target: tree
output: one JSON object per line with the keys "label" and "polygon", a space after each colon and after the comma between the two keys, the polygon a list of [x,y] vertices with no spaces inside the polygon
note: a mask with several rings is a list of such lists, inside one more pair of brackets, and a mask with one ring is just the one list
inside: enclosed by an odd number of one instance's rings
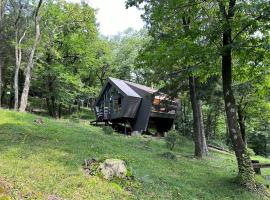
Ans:
{"label": "tree", "polygon": [[133,81],[140,83],[143,79],[142,72],[143,71],[137,68],[136,69],[135,62],[137,55],[138,57],[139,52],[143,47],[144,44],[148,42],[149,38],[146,32],[146,30],[136,31],[130,28],[125,31],[114,36],[108,39],[111,45],[112,53],[112,62],[111,60],[112,69],[114,76],[115,76],[121,79]]}
{"label": "tree", "polygon": [[35,21],[35,39],[29,56],[28,61],[26,68],[25,75],[25,79],[23,91],[21,97],[19,112],[24,112],[27,106],[29,90],[30,86],[31,76],[32,70],[34,63],[34,56],[35,52],[40,40],[40,20],[39,11],[42,4],[43,0],[39,0],[37,7],[35,11],[34,19]]}
{"label": "tree", "polygon": [[14,76],[14,109],[16,110],[18,109],[19,99],[19,88],[18,84],[19,78],[19,71],[21,66],[22,56],[22,49],[21,44],[23,39],[24,39],[26,32],[25,30],[20,30],[25,28],[22,27],[27,25],[24,23],[23,23],[25,16],[25,9],[27,5],[20,1],[17,3],[16,1],[12,2],[11,0],[11,5],[13,6],[14,15],[14,19],[15,39],[15,56],[16,62]]}
{"label": "tree", "polygon": [[4,40],[3,35],[3,23],[4,15],[6,0],[0,0],[0,106],[1,108],[2,100],[2,86],[3,82],[2,84],[3,79],[2,77],[3,63],[4,65],[3,60],[3,43],[2,41]]}
{"label": "tree", "polygon": [[[232,71],[234,60],[238,53],[242,51],[249,54],[256,53],[262,49],[266,50],[269,36],[267,26],[269,19],[269,5],[267,1],[252,1],[248,3],[244,1],[229,0],[223,1],[218,0],[209,2],[207,1],[156,1],[128,0],[128,6],[138,6],[143,2],[145,11],[144,18],[148,24],[149,31],[159,46],[159,50],[165,58],[169,55],[171,60],[177,59],[176,53],[182,53],[182,60],[188,61],[188,64],[192,63],[190,57],[197,61],[201,58],[200,69],[195,69],[195,74],[201,74],[201,77],[207,78],[212,74],[218,74],[219,72],[216,67],[220,63],[221,67],[223,90],[223,95],[229,132],[236,156],[239,171],[238,175],[240,183],[246,188],[253,191],[257,189],[250,158],[247,154],[246,147],[241,134],[238,122],[236,104],[232,86],[233,82],[233,71]],[[192,16],[192,29],[188,33],[187,37],[178,37],[184,34],[183,29],[179,29],[180,23],[186,16]],[[159,41],[167,39],[172,46],[165,45]],[[255,63],[247,60],[245,64]],[[181,51],[180,44],[186,51]],[[173,54],[168,54],[168,52],[178,52]],[[209,52],[205,55],[205,49]],[[255,35],[262,35],[261,38]],[[200,56],[204,54],[204,59]],[[262,63],[262,58],[258,58]]]}
{"label": "tree", "polygon": [[[41,22],[41,26],[44,31],[40,47],[41,56],[40,57],[40,63],[33,74],[34,80],[32,90],[39,91],[38,96],[45,99],[49,115],[53,117],[61,117],[61,111],[67,108],[70,113],[74,104],[80,105],[82,100],[86,100],[91,96],[95,96],[99,88],[99,80],[96,75],[102,68],[103,64],[109,63],[107,57],[109,57],[109,49],[105,40],[98,38],[96,22],[94,9],[85,3],[76,4],[74,3],[49,1],[44,4],[41,15],[44,20]],[[99,58],[99,52],[104,52]]]}
{"label": "tree", "polygon": [[[240,130],[237,117],[237,109],[234,95],[232,87],[232,78],[233,56],[232,58],[234,44],[236,44],[235,40],[247,29],[254,24],[253,19],[249,19],[245,26],[240,28],[233,37],[234,29],[239,27],[235,27],[235,23],[239,22],[242,19],[236,15],[237,10],[236,0],[229,0],[227,6],[223,1],[218,1],[219,12],[222,20],[222,26],[221,30],[222,36],[222,51],[221,55],[222,65],[222,69],[223,91],[225,108],[227,119],[228,127],[230,135],[234,148],[238,164],[239,173],[239,177],[241,182],[244,186],[250,190],[256,190],[256,183],[254,173],[252,166],[251,161],[248,155],[243,137]],[[247,12],[249,11],[247,7],[242,3],[242,9],[246,9]],[[258,19],[263,18],[264,13],[256,18]],[[242,120],[239,125],[243,125]],[[264,5],[263,1],[260,6]],[[248,14],[244,12],[243,12],[243,14]],[[239,117],[241,118],[241,112]],[[255,30],[251,30],[251,32]],[[268,13],[269,16],[269,10]]]}
{"label": "tree", "polygon": [[[195,53],[190,51],[188,53],[184,47],[189,47],[193,49],[198,49],[198,47],[207,49],[207,46],[202,42],[200,36],[196,33],[193,22],[198,17],[195,13],[191,12],[189,8],[180,10],[176,7],[175,3],[166,1],[162,2],[149,1],[144,7],[147,11],[144,16],[145,19],[149,26],[149,33],[152,38],[149,45],[141,52],[141,67],[145,69],[145,65],[149,65],[150,71],[154,71],[158,76],[153,75],[159,83],[161,75],[165,86],[175,81],[179,84],[185,78],[189,80],[189,88],[193,114],[193,134],[195,146],[195,156],[199,158],[208,154],[208,149],[204,130],[202,109],[198,94],[198,80],[201,75],[203,76],[203,72],[200,72],[201,63],[204,61],[206,56],[205,51],[200,51],[201,55],[197,54],[193,55]],[[129,1],[130,5],[137,2],[135,1]],[[174,78],[179,75],[183,78]]]}

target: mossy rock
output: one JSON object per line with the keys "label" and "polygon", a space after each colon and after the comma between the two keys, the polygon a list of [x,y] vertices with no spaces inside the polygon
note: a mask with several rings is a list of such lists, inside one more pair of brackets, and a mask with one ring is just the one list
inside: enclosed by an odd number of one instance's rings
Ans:
{"label": "mossy rock", "polygon": [[126,164],[123,160],[117,159],[107,159],[102,163],[100,164],[99,168],[102,175],[105,179],[110,180],[114,177],[121,178],[126,178],[127,173],[127,169]]}

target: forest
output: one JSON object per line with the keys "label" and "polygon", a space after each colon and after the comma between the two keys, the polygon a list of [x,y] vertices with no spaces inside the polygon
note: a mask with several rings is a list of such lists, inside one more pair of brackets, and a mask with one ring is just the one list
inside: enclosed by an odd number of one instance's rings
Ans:
{"label": "forest", "polygon": [[209,149],[210,145],[233,152],[237,170],[237,181],[245,191],[257,192],[269,197],[269,185],[264,186],[258,183],[252,164],[253,156],[260,156],[266,159],[270,156],[270,2],[266,0],[169,0],[162,1],[148,0],[125,0],[126,9],[134,7],[142,11],[142,18],[145,24],[144,28],[140,30],[128,29],[115,35],[105,36],[100,33],[96,15],[98,11],[85,1],[78,3],[62,0],[0,0],[0,109],[0,113],[8,109],[20,113],[27,112],[57,120],[83,117],[88,120],[92,119],[94,103],[109,76],[156,88],[179,100],[179,104],[176,117],[174,121],[176,132],[172,131],[171,139],[174,140],[175,134],[194,142],[193,154],[196,159],[207,159],[212,153]]}

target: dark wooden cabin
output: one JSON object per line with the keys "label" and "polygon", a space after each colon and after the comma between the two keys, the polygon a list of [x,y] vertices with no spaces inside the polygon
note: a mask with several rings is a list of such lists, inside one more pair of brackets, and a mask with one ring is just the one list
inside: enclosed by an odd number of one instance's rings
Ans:
{"label": "dark wooden cabin", "polygon": [[177,106],[177,101],[171,100],[169,96],[163,93],[159,93],[157,89],[155,89],[131,82],[123,80],[112,78],[108,78],[108,79],[99,96],[95,104],[96,122],[104,122],[114,124],[128,124],[132,132],[136,132],[140,133],[145,132],[150,128],[156,128],[157,132],[162,133],[168,131],[172,127],[174,119],[176,114]]}

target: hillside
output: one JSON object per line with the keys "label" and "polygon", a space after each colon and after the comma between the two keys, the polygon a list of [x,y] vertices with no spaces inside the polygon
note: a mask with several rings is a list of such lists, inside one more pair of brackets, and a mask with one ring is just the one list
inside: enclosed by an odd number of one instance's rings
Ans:
{"label": "hillside", "polygon": [[[233,156],[212,151],[210,156],[202,160],[193,159],[193,143],[183,138],[182,144],[173,151],[177,156],[177,161],[165,159],[159,155],[168,151],[163,140],[156,138],[150,140],[143,137],[129,137],[117,134],[111,135],[104,135],[100,128],[94,127],[73,122],[43,118],[44,124],[37,124],[33,122],[38,116],[28,114],[17,113],[0,109],[0,194],[6,193],[16,199],[19,195],[27,199],[132,199],[213,199],[259,199],[258,196],[241,190],[233,180],[237,173],[235,160]],[[115,183],[109,182],[97,177],[90,177],[85,175],[82,170],[82,164],[85,158],[121,158],[127,160],[133,169],[136,178],[140,179],[141,185],[133,188],[132,192],[123,189]],[[270,171],[265,170],[261,173],[270,175]],[[262,176],[257,178],[263,180]]]}

